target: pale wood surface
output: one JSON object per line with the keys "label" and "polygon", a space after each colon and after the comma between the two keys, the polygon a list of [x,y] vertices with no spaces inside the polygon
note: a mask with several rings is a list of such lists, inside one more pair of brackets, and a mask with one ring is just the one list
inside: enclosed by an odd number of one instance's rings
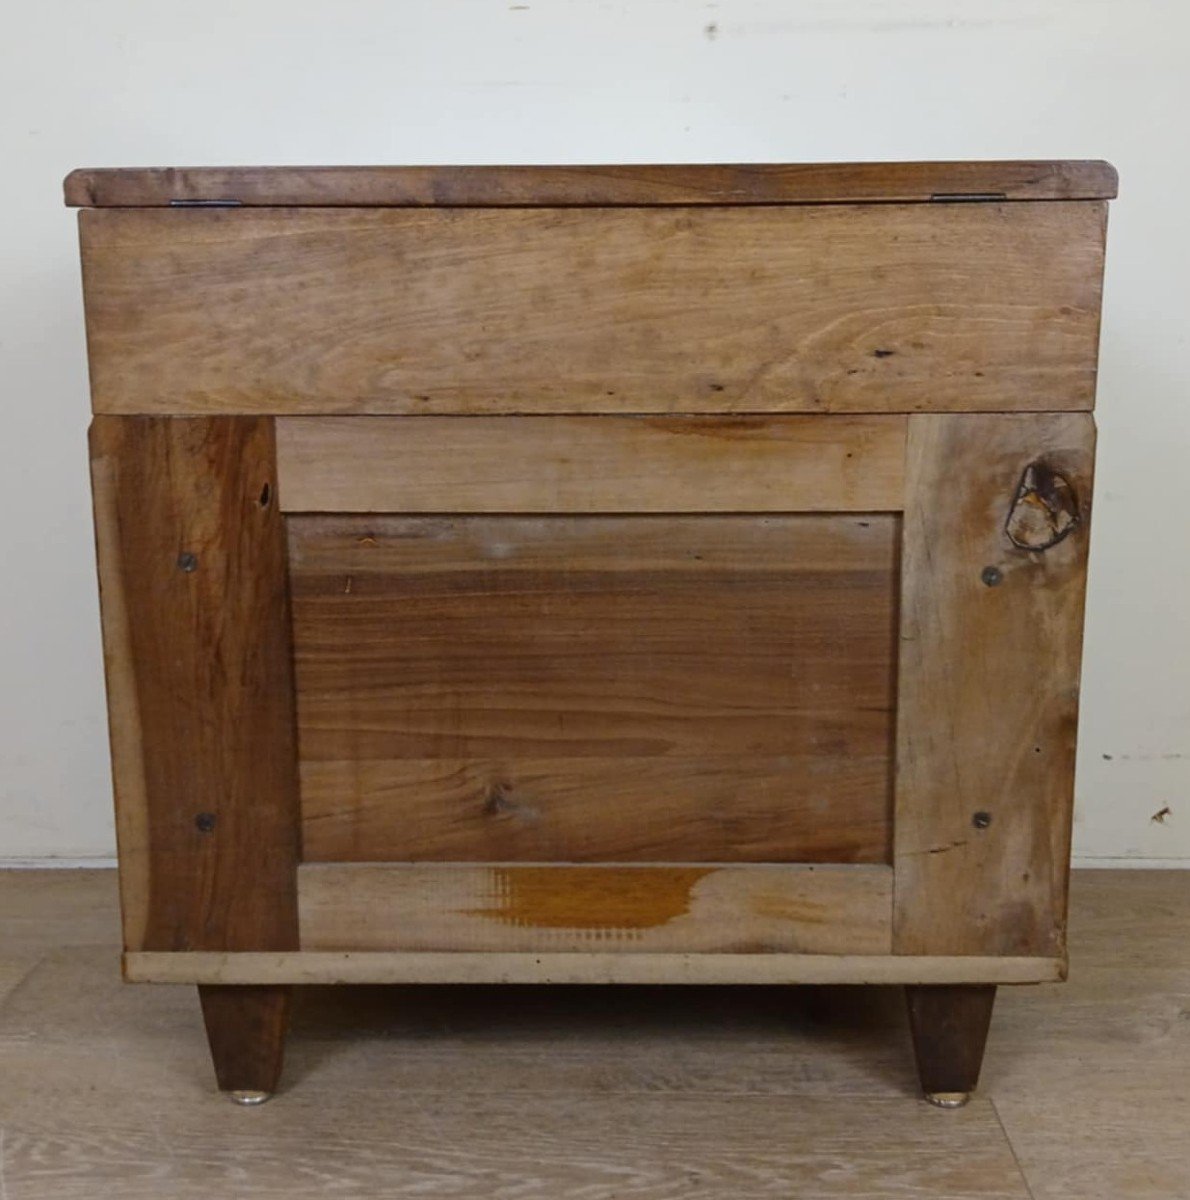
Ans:
{"label": "pale wood surface", "polygon": [[301,951],[272,953],[138,952],[124,955],[124,976],[129,982],[249,984],[260,981],[283,984],[623,984],[708,985],[836,984],[860,985],[971,983],[1030,984],[1059,981],[1065,977],[1065,960],[1035,957],[931,956],[749,953],[499,952],[431,951]]}
{"label": "pale wood surface", "polygon": [[507,166],[389,166],[126,168],[76,169],[65,179],[65,203],[84,206],[165,205],[179,201],[233,201],[244,205],[459,206],[821,203],[844,201],[927,201],[939,195],[1002,195],[1011,199],[1075,199],[1115,197],[1117,186],[1116,170],[1103,161],[894,162],[890,163]]}
{"label": "pale wood surface", "polygon": [[290,518],[289,530],[302,780],[303,846],[306,860],[573,861],[888,861],[897,518],[875,515],[770,517]]}
{"label": "pale wood surface", "polygon": [[116,871],[98,870],[71,871],[68,878],[47,870],[0,870],[0,1002],[52,948],[63,945],[122,945]]}
{"label": "pale wood surface", "polygon": [[119,940],[114,872],[0,872],[0,970],[24,971],[24,981],[0,1005],[0,1159],[8,1200],[204,1200],[212,1195],[278,1197],[417,1195],[534,1200],[568,1195],[714,1198],[786,1195],[916,1200],[1183,1200],[1190,1192],[1190,1146],[1185,1137],[1185,1076],[1190,1047],[1190,888],[1182,872],[1074,872],[1071,911],[1072,978],[1065,986],[1002,989],[980,1092],[965,1111],[943,1114],[918,1101],[901,995],[894,989],[309,988],[301,991],[286,1083],[271,1105],[246,1113],[216,1096],[193,988],[122,988],[115,969]]}
{"label": "pale wood surface", "polygon": [[[895,950],[908,954],[1063,954],[1078,696],[1095,428],[1090,414],[1029,415],[922,415],[910,420],[903,545],[894,832],[896,884]],[[1012,543],[1005,528],[1027,468],[1036,462],[1065,479],[1078,506],[1080,520],[1063,540],[1043,551],[1024,549]]]}
{"label": "pale wood surface", "polygon": [[251,413],[866,412],[1089,409],[1094,394],[1106,205],[1089,203],[825,206],[800,208],[87,210],[80,214],[92,396],[95,412]]}
{"label": "pale wood surface", "polygon": [[734,953],[887,954],[891,949],[892,870],[887,866],[657,865],[530,865],[513,863],[481,866],[450,864],[304,864],[297,873],[301,948],[318,951],[617,952],[625,954],[691,952]]}
{"label": "pale wood surface", "polygon": [[1016,989],[1000,989],[983,1079],[1038,1200],[1181,1200],[1190,1195],[1190,1140],[1185,1136],[1190,1068],[1190,874],[1183,870],[1144,872],[1074,872],[1071,881],[1071,978],[1065,987],[1031,989],[1027,1006]]}
{"label": "pale wood surface", "polygon": [[133,950],[282,950],[296,948],[296,869],[299,827],[292,660],[283,521],[277,505],[273,422],[263,418],[95,418],[90,431],[97,541],[126,948]]}
{"label": "pale wood surface", "polygon": [[897,415],[866,417],[475,417],[404,417],[278,418],[278,467],[282,508],[299,512],[566,512],[830,512],[898,510],[902,507],[906,417]]}

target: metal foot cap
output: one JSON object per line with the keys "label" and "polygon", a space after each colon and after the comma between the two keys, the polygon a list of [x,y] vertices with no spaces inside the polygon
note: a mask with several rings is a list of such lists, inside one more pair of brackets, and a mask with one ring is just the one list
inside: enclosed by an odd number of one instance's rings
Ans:
{"label": "metal foot cap", "polygon": [[273,1094],[267,1091],[253,1090],[232,1090],[225,1093],[234,1104],[245,1106],[254,1106],[262,1104],[269,1100]]}
{"label": "metal foot cap", "polygon": [[970,1093],[964,1092],[928,1092],[924,1094],[929,1103],[938,1107],[946,1109],[957,1109],[966,1105],[970,1097]]}

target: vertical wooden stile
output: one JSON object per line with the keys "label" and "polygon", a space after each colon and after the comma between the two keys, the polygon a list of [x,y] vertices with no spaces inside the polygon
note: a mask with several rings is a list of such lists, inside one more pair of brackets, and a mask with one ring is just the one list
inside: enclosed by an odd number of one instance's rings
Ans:
{"label": "vertical wooden stile", "polygon": [[910,421],[903,537],[894,842],[895,891],[894,952],[902,954],[1063,955],[1076,726],[1094,437],[1091,414],[916,414]]}
{"label": "vertical wooden stile", "polygon": [[296,872],[299,831],[292,659],[283,520],[277,505],[273,422],[266,418],[95,417],[90,435],[113,756],[126,950],[288,950],[297,948]]}

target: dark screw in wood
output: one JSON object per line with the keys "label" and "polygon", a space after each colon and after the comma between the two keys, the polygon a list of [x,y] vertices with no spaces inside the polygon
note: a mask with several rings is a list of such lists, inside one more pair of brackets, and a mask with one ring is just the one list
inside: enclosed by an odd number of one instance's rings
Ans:
{"label": "dark screw in wood", "polygon": [[178,555],[177,564],[178,568],[187,573],[195,572],[199,563],[196,555],[190,552],[184,552]]}
{"label": "dark screw in wood", "polygon": [[999,585],[1003,580],[1003,575],[1000,569],[994,566],[987,566],[982,570],[980,578],[983,584],[989,587],[994,587]]}
{"label": "dark screw in wood", "polygon": [[203,833],[208,833],[213,832],[216,824],[216,814],[208,812],[201,812],[195,816],[195,824],[198,830]]}
{"label": "dark screw in wood", "polygon": [[973,826],[978,829],[985,829],[989,827],[992,821],[992,815],[985,811],[978,811],[973,815],[972,822]]}

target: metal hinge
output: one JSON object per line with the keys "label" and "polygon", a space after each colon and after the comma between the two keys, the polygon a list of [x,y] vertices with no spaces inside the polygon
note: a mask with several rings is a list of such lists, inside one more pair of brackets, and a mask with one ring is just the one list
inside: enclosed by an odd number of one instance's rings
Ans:
{"label": "metal hinge", "polygon": [[931,202],[990,202],[1003,201],[1007,199],[1006,193],[1000,192],[974,192],[970,193],[933,193],[930,198]]}

